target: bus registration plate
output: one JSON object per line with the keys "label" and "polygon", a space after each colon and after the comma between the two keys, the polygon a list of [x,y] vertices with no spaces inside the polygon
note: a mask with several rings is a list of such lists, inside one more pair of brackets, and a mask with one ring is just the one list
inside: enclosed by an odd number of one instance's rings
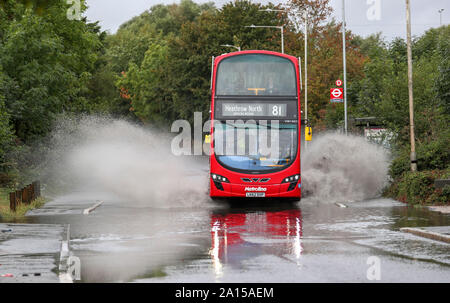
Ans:
{"label": "bus registration plate", "polygon": [[263,192],[248,192],[247,194],[246,192],[246,197],[265,197],[265,193]]}

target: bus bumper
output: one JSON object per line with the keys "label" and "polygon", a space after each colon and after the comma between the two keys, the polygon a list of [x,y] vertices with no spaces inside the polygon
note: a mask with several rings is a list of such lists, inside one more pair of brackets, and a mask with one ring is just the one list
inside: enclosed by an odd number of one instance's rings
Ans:
{"label": "bus bumper", "polygon": [[241,197],[239,198],[280,198],[284,197],[289,198],[301,198],[301,181],[291,185],[291,183],[275,184],[260,186],[256,186],[239,184],[221,183],[221,186],[217,187],[215,183],[211,181],[210,188],[210,196],[214,198]]}

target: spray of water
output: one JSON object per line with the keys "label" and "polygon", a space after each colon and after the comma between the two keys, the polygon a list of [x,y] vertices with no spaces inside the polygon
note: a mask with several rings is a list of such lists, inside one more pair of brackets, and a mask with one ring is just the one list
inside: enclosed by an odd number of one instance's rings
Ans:
{"label": "spray of water", "polygon": [[[58,180],[60,187],[66,184],[68,188],[75,188],[101,190],[114,193],[127,200],[141,203],[146,206],[163,207],[204,207],[208,202],[206,163],[192,157],[179,158],[173,155],[170,148],[170,136],[155,130],[145,128],[126,121],[102,117],[85,116],[60,119],[52,135],[41,179],[50,183]],[[384,148],[366,141],[363,137],[333,133],[327,133],[317,137],[302,154],[302,170],[303,196],[326,202],[349,201],[357,201],[377,197],[387,182],[387,176],[389,161],[389,154]]]}
{"label": "spray of water", "polygon": [[328,133],[318,136],[308,147],[308,149],[303,151],[302,168],[303,196],[308,196],[315,200],[326,202],[359,201],[376,197],[387,183],[388,179],[387,175],[389,163],[389,154],[385,149],[360,137],[335,133]]}
{"label": "spray of water", "polygon": [[60,120],[52,135],[51,142],[52,148],[47,158],[46,175],[49,182],[57,180],[61,183],[70,184],[70,187],[87,188],[114,193],[125,199],[148,206],[161,207],[195,207],[205,204],[206,199],[207,183],[206,173],[202,169],[200,163],[194,159],[180,158],[172,155],[170,147],[170,137],[155,130],[147,129],[122,120],[89,116],[87,117],[65,118]]}

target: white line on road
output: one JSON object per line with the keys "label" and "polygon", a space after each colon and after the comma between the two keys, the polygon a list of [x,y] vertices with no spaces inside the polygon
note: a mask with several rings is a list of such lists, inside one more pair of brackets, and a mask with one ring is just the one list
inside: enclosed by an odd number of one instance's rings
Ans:
{"label": "white line on road", "polygon": [[100,201],[91,207],[83,210],[83,214],[85,215],[89,215],[91,212],[97,208],[102,204],[103,204],[103,201]]}
{"label": "white line on road", "polygon": [[63,240],[61,244],[60,256],[59,271],[59,279],[60,283],[73,283],[73,279],[72,278],[71,273],[68,272],[67,264],[67,260],[70,254],[69,246],[70,236],[70,225],[67,225],[66,234],[66,239]]}
{"label": "white line on road", "polygon": [[344,204],[340,203],[335,203],[336,206],[337,204],[337,206],[342,208],[346,208],[348,207]]}

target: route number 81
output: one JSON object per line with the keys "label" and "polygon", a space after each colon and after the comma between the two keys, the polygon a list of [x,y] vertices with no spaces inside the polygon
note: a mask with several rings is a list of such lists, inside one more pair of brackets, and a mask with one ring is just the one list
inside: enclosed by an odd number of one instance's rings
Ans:
{"label": "route number 81", "polygon": [[280,106],[274,105],[272,109],[272,115],[275,116],[281,116],[282,114],[282,107]]}

